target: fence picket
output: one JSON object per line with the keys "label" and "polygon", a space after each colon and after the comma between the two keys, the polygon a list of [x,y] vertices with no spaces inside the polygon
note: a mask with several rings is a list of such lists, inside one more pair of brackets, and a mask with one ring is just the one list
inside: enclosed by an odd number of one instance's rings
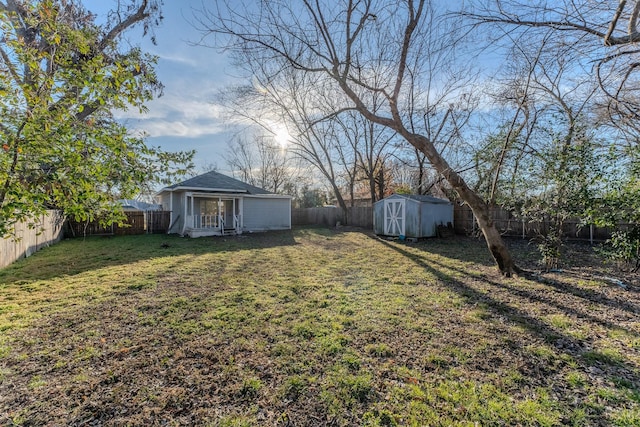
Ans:
{"label": "fence picket", "polygon": [[41,249],[57,242],[63,237],[63,219],[59,211],[49,210],[34,224],[30,224],[26,222],[19,223],[14,226],[15,235],[14,238],[8,238],[0,239],[0,268],[4,267],[23,257],[27,257]]}

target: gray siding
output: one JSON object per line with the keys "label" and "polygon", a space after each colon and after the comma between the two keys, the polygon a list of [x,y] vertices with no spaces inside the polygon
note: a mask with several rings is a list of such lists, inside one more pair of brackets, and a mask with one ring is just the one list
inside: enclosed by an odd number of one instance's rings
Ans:
{"label": "gray siding", "polygon": [[170,209],[170,201],[171,193],[162,193],[160,196],[158,203],[162,205],[162,209],[165,211],[169,211]]}
{"label": "gray siding", "polygon": [[245,197],[243,201],[243,231],[259,231],[291,229],[291,206],[290,199],[286,198],[257,198]]}
{"label": "gray siding", "polygon": [[[172,222],[168,231],[168,233],[178,233],[182,232],[182,230],[185,218],[184,219],[183,204],[183,192],[172,192],[170,197],[173,197],[172,212]],[[167,206],[167,210],[170,208]]]}
{"label": "gray siding", "polygon": [[442,225],[446,226],[448,222],[453,224],[453,204],[435,204],[423,203],[421,206],[422,228],[420,237],[432,237],[437,236],[437,226]]}

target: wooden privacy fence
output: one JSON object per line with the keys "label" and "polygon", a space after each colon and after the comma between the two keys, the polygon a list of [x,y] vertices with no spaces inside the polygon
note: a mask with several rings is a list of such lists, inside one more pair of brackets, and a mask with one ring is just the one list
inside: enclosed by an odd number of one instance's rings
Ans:
{"label": "wooden privacy fence", "polygon": [[170,216],[170,212],[166,211],[149,211],[145,212],[139,211],[133,212],[125,212],[126,219],[121,226],[115,224],[105,227],[99,225],[98,222],[92,222],[86,223],[82,222],[68,221],[66,233],[66,237],[79,237],[97,235],[128,235],[151,234],[159,234],[166,233],[169,226]]}
{"label": "wooden privacy fence", "polygon": [[346,218],[343,214],[342,209],[332,206],[327,207],[303,208],[296,208],[292,209],[292,225],[319,225],[334,226],[339,222],[344,225],[347,225],[366,228],[373,228],[373,207],[352,207],[348,208]]}
{"label": "wooden privacy fence", "polygon": [[367,207],[354,207],[348,208],[347,219],[347,225],[355,226],[364,228],[373,229],[373,209],[372,205]]}
{"label": "wooden privacy fence", "polygon": [[[339,220],[342,224],[372,229],[373,225],[373,207],[358,207],[348,208],[346,220],[342,215],[341,209],[336,207],[317,207],[315,208],[298,208],[292,209],[292,225],[318,225],[335,226]],[[529,239],[549,233],[550,222],[529,221],[516,218],[511,212],[500,207],[492,207],[490,211],[490,215],[499,231],[505,236]],[[568,238],[578,240],[593,241],[603,241],[609,239],[613,231],[629,229],[634,224],[620,223],[615,228],[588,226],[583,226],[579,220],[576,218],[565,221],[563,228],[564,235]],[[454,204],[454,229],[457,234],[472,234],[479,231],[477,224],[470,208],[466,205]]]}
{"label": "wooden privacy fence", "polygon": [[[546,235],[550,229],[550,221],[532,221],[516,218],[511,211],[498,206],[490,208],[490,216],[496,227],[504,236],[515,237],[519,237],[525,239],[530,239],[540,235]],[[573,218],[564,222],[563,227],[563,232],[564,236],[570,239],[590,241],[590,242],[606,240],[610,238],[613,231],[629,229],[634,224],[624,223],[619,223],[616,228],[602,227],[596,227],[592,225],[583,225],[578,218]],[[457,234],[472,234],[480,230],[469,206],[456,204],[454,207],[454,229]]]}
{"label": "wooden privacy fence", "polygon": [[339,208],[333,207],[316,207],[312,208],[296,208],[292,209],[291,217],[292,225],[318,225],[335,226],[339,216],[341,216],[342,212]]}
{"label": "wooden privacy fence", "polygon": [[60,241],[63,235],[63,218],[60,212],[53,210],[49,210],[38,219],[35,224],[30,224],[25,222],[16,224],[14,228],[15,233],[13,238],[0,239],[0,268],[4,267],[23,257],[27,257],[39,250],[50,245]]}
{"label": "wooden privacy fence", "polygon": [[163,234],[167,232],[169,228],[171,212],[167,211],[145,211],[146,219],[146,233],[151,234]]}

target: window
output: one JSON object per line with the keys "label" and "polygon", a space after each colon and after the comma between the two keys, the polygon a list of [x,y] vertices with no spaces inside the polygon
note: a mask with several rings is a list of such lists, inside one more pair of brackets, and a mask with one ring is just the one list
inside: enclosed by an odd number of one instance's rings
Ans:
{"label": "window", "polygon": [[200,205],[200,214],[203,215],[215,215],[218,213],[217,206],[218,205],[217,200],[205,199],[206,200],[201,200]]}

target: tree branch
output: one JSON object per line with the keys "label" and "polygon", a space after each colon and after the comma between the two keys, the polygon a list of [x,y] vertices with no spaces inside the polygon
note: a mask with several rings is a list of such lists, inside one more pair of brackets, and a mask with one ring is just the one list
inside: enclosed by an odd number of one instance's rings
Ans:
{"label": "tree branch", "polygon": [[150,13],[146,10],[148,6],[148,0],[143,0],[140,6],[134,14],[130,15],[123,21],[121,21],[110,30],[99,43],[98,47],[100,51],[105,50],[109,43],[110,43],[127,29],[139,22],[140,22],[149,17]]}
{"label": "tree branch", "polygon": [[[618,7],[611,21],[606,34],[604,36],[604,42],[605,46],[611,46],[610,40],[615,29],[618,21],[622,14],[626,4],[626,0],[620,0]],[[631,20],[630,22],[629,33],[631,33]]]}

